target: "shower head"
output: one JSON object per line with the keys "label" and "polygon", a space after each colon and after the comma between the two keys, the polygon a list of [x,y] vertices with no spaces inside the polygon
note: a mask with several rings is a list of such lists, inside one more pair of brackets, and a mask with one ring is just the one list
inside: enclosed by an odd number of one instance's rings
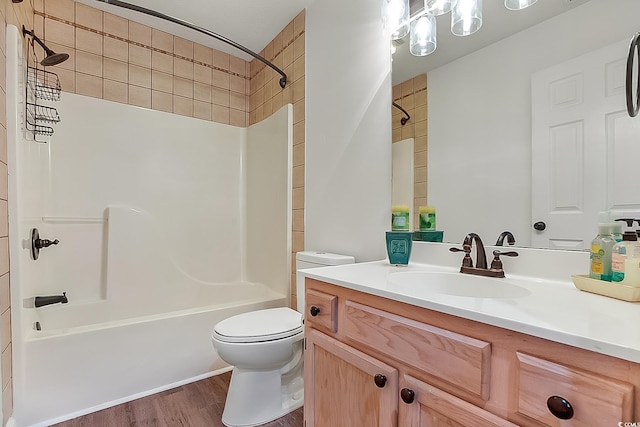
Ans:
{"label": "shower head", "polygon": [[57,65],[65,61],[69,58],[69,54],[65,53],[57,53],[49,48],[37,37],[33,31],[28,31],[23,25],[23,35],[30,35],[33,41],[36,41],[44,50],[46,54],[45,58],[40,62],[41,65],[46,66],[50,66]]}
{"label": "shower head", "polygon": [[65,53],[56,53],[48,49],[46,50],[47,55],[40,63],[41,65],[46,66],[50,66],[57,65],[65,61],[69,58],[69,54]]}

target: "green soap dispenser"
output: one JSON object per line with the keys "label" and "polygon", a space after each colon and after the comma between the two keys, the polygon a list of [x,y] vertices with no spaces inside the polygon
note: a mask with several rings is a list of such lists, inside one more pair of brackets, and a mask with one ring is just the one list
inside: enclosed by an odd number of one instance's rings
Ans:
{"label": "green soap dispenser", "polygon": [[616,241],[613,236],[613,234],[616,228],[613,223],[601,223],[598,227],[598,234],[593,240],[591,246],[591,259],[590,278],[597,279],[611,282],[612,278],[612,268],[611,264],[612,254],[612,249]]}

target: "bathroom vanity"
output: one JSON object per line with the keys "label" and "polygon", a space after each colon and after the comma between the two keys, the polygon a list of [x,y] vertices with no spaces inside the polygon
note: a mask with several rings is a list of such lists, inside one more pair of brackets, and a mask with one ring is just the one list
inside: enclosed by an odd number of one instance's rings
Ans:
{"label": "bathroom vanity", "polygon": [[[640,422],[640,342],[637,327],[640,309],[637,305],[579,291],[569,282],[506,275],[506,282],[480,282],[447,267],[413,264],[403,268],[380,261],[349,266],[317,269],[306,275],[305,421],[307,427],[340,426],[617,426],[619,422]],[[495,283],[505,296],[491,294],[485,287]],[[443,281],[445,289],[428,284]]]}

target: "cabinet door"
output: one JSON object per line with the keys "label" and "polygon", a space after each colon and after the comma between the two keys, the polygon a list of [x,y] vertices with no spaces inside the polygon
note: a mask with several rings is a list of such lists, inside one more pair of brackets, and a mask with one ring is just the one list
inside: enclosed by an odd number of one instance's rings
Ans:
{"label": "cabinet door", "polygon": [[607,377],[601,373],[586,371],[533,356],[517,352],[517,405],[518,413],[533,419],[546,426],[570,425],[574,427],[605,426],[616,426],[620,421],[634,420],[634,384]]}
{"label": "cabinet door", "polygon": [[398,373],[396,369],[380,361],[311,328],[306,330],[305,373],[305,417],[306,427],[397,427],[398,381]]}
{"label": "cabinet door", "polygon": [[401,402],[399,404],[399,425],[405,427],[466,427],[470,426],[479,427],[518,427],[518,426],[487,411],[408,375],[404,375],[400,387]]}

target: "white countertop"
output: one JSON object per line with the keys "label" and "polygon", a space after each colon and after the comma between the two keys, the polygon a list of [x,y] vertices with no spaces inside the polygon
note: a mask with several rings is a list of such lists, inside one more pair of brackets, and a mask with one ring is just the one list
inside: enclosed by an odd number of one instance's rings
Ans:
{"label": "white countertop", "polygon": [[[493,280],[504,281],[526,290],[513,298],[482,298],[450,295],[439,293],[414,283],[409,286],[403,283],[395,273],[406,272],[436,271],[462,275],[457,267],[411,262],[406,266],[392,266],[385,260],[356,264],[300,270],[307,277],[394,300],[554,341],[635,362],[640,362],[640,303],[631,303],[581,291],[574,287],[569,274],[561,279],[539,278],[510,273],[505,261],[506,278]],[[575,271],[574,274],[584,274],[584,271]]]}

